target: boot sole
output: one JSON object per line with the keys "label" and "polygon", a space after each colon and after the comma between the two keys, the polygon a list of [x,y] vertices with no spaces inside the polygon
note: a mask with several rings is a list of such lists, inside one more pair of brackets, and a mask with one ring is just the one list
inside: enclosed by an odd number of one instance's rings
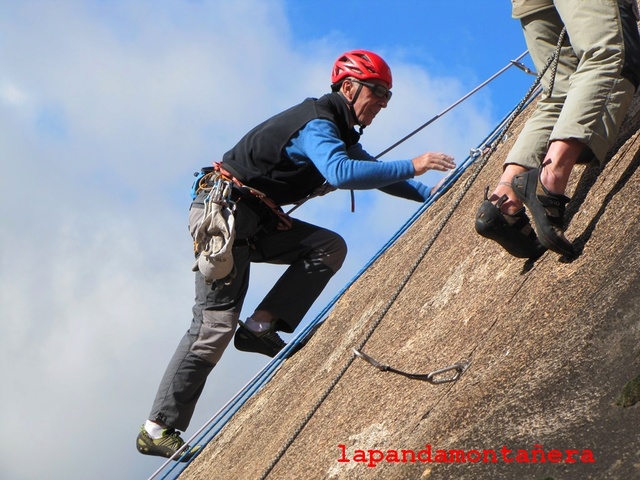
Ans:
{"label": "boot sole", "polygon": [[475,225],[476,232],[480,235],[496,242],[511,255],[518,258],[536,259],[543,255],[547,248],[538,242],[524,235],[519,231],[511,227],[506,221],[497,207],[486,199],[481,205],[476,216]]}
{"label": "boot sole", "polygon": [[240,325],[234,336],[234,345],[237,350],[246,352],[257,353],[273,358],[280,350],[275,351],[263,342],[259,337],[255,335],[239,321]]}

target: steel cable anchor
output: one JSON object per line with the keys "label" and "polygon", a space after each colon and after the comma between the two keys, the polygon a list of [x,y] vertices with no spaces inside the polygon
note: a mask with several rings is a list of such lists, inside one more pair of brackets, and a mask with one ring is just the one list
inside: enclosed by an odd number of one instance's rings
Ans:
{"label": "steel cable anchor", "polygon": [[[468,359],[464,359],[450,366],[424,374],[419,374],[404,372],[394,368],[389,365],[382,364],[363,352],[353,348],[353,352],[356,356],[361,358],[369,363],[381,371],[390,372],[395,373],[413,379],[426,381],[432,384],[439,384],[456,382],[469,367],[472,361]],[[441,377],[443,374],[454,371],[456,372],[451,376]]]}

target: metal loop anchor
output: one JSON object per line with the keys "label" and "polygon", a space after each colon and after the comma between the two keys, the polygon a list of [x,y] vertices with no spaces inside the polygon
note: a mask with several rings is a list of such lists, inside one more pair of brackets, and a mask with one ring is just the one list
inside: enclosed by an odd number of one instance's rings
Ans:
{"label": "metal loop anchor", "polygon": [[528,68],[527,66],[520,62],[515,60],[511,60],[510,63],[523,71],[528,74],[535,76],[537,76],[537,73]]}
{"label": "metal loop anchor", "polygon": [[[389,365],[382,364],[370,356],[353,347],[354,354],[366,361],[381,371],[391,372],[413,379],[426,381],[432,384],[439,384],[456,382],[469,367],[472,362],[468,359],[464,359],[452,365],[424,374],[419,374],[404,372],[394,368]],[[456,371],[453,375],[441,377],[443,374]]]}

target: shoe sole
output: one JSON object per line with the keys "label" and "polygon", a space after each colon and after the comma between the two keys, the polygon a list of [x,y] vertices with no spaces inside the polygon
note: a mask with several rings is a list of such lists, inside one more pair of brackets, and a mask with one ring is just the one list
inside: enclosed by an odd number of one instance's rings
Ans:
{"label": "shoe sole", "polygon": [[234,336],[234,345],[237,350],[246,352],[257,353],[273,358],[281,350],[274,351],[274,349],[267,346],[259,337],[255,335],[246,327],[242,321],[239,321],[240,326]]}
{"label": "shoe sole", "polygon": [[476,216],[475,225],[476,232],[480,235],[497,243],[511,255],[518,258],[536,259],[543,255],[547,248],[511,227],[504,219],[498,208],[487,199],[481,205]]}
{"label": "shoe sole", "polygon": [[[138,452],[144,455],[161,457],[167,459],[172,457],[172,455],[168,455],[158,450],[155,445],[150,445],[143,441],[138,438],[136,445]],[[174,461],[181,462],[186,462],[192,459],[202,449],[200,446],[196,446],[184,451],[177,457],[173,458]]]}

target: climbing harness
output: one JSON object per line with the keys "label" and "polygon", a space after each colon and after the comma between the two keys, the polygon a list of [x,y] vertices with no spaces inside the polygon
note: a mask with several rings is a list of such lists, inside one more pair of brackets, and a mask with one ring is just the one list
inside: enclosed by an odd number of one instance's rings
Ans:
{"label": "climbing harness", "polygon": [[225,178],[229,179],[242,195],[250,195],[258,199],[270,209],[278,219],[277,230],[287,230],[291,228],[292,224],[292,218],[286,213],[270,198],[262,192],[254,188],[245,185],[222,166],[222,162],[214,162],[214,169],[222,174]]}
{"label": "climbing harness", "polygon": [[[365,353],[353,348],[354,354],[363,359],[381,371],[395,373],[413,379],[426,381],[433,384],[437,384],[448,383],[457,381],[464,372],[469,368],[471,361],[467,359],[462,360],[450,366],[425,374],[418,374],[405,372],[379,362]],[[456,371],[452,376],[444,377],[441,375]]]}
{"label": "climbing harness", "polygon": [[201,192],[206,192],[204,203],[204,213],[202,221],[191,230],[194,241],[194,252],[197,257],[192,271],[199,271],[204,275],[206,284],[211,284],[215,281],[220,281],[226,286],[235,276],[235,272],[232,254],[232,250],[235,239],[235,217],[236,203],[241,200],[243,196],[250,195],[258,199],[268,207],[278,219],[276,227],[279,230],[286,230],[292,227],[292,219],[265,194],[255,189],[244,185],[222,166],[220,162],[215,162],[212,167],[205,167],[196,177],[191,190],[191,195],[194,200]]}

